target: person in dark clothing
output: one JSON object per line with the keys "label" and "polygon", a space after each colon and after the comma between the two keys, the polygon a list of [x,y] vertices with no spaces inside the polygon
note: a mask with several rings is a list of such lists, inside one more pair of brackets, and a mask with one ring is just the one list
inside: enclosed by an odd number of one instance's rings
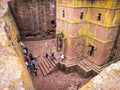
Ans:
{"label": "person in dark clothing", "polygon": [[26,56],[28,55],[24,55],[25,59],[25,61],[29,62],[29,58]]}
{"label": "person in dark clothing", "polygon": [[28,53],[28,48],[26,47],[23,48],[23,52],[26,56]]}
{"label": "person in dark clothing", "polygon": [[29,68],[31,69],[33,66],[33,64],[29,62],[28,65]]}
{"label": "person in dark clothing", "polygon": [[34,59],[31,53],[29,55],[29,59],[32,60]]}
{"label": "person in dark clothing", "polygon": [[51,55],[51,60],[55,59],[54,54],[54,52],[52,52]]}
{"label": "person in dark clothing", "polygon": [[46,53],[46,58],[48,58],[48,53]]}
{"label": "person in dark clothing", "polygon": [[35,69],[35,64],[34,63],[32,64]]}
{"label": "person in dark clothing", "polygon": [[27,55],[25,55],[25,63],[28,67],[29,61],[29,57],[28,59]]}
{"label": "person in dark clothing", "polygon": [[36,60],[35,58],[32,58],[31,63],[34,64],[35,64]]}
{"label": "person in dark clothing", "polygon": [[34,75],[37,76],[37,69],[38,68],[34,67]]}

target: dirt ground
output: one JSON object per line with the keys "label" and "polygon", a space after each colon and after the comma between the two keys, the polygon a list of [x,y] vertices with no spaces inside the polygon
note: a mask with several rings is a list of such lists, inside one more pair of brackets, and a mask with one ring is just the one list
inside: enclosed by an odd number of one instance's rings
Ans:
{"label": "dirt ground", "polygon": [[[88,78],[84,78],[79,74],[76,72],[68,74],[65,74],[65,72],[58,70],[57,70],[50,74],[46,76],[43,76],[42,73],[38,67],[37,68],[38,74],[37,76],[33,76],[31,75],[32,80],[36,90],[76,90],[80,87],[81,87],[87,83],[91,78],[92,77]],[[46,52],[49,53],[51,48],[55,53],[56,58],[59,58],[60,57],[60,53],[58,53],[56,52],[55,43],[55,39],[50,39],[52,40],[35,41],[25,41],[24,44],[28,47],[29,53],[31,53],[35,56],[37,57],[36,67],[40,61],[44,58]],[[46,42],[48,43],[48,47],[46,47]]]}
{"label": "dirt ground", "polygon": [[47,76],[43,77],[42,73],[40,73],[42,72],[38,70],[38,75],[33,77],[32,78],[34,85],[36,89],[37,90],[76,90],[80,87],[87,83],[90,79],[91,78],[86,78],[86,79],[82,77],[82,76],[75,72],[76,73],[64,74],[66,73],[59,71],[61,70],[57,70],[51,74],[50,74]]}

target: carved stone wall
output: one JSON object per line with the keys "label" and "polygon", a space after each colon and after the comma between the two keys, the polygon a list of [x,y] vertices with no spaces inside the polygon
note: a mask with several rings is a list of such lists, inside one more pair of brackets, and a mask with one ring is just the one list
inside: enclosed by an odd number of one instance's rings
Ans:
{"label": "carved stone wall", "polygon": [[18,33],[16,25],[8,6],[7,1],[8,0],[1,0],[0,3],[0,90],[34,90],[34,88],[32,82],[32,81],[27,70],[27,68],[24,63],[24,59],[23,55],[22,50],[18,42],[19,33]]}
{"label": "carved stone wall", "polygon": [[10,2],[9,3],[10,7],[16,21],[17,25],[18,26],[21,37],[21,39],[26,40],[38,40],[54,38],[55,36],[55,29],[56,25],[55,20],[56,15],[55,10],[55,0],[14,0]]}

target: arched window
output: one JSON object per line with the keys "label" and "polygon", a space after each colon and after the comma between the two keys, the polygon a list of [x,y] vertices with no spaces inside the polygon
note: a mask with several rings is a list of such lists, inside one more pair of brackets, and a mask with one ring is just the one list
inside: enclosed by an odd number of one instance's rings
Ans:
{"label": "arched window", "polygon": [[80,19],[83,19],[83,12],[81,12]]}
{"label": "arched window", "polygon": [[101,13],[99,13],[97,19],[99,22],[101,19]]}
{"label": "arched window", "polygon": [[65,17],[65,11],[63,9],[63,17]]}

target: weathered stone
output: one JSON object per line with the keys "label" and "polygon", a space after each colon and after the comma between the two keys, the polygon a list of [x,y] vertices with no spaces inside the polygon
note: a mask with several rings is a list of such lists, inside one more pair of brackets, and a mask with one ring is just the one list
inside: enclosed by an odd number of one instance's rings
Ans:
{"label": "weathered stone", "polygon": [[[14,2],[9,2],[10,7],[16,21],[17,25],[19,29],[20,34],[22,39],[27,40],[39,40],[47,38],[54,38],[55,36],[55,32],[50,35],[47,33],[52,30],[56,31],[55,30],[55,27],[54,28],[53,25],[55,26],[55,23],[56,22],[52,23],[51,22],[51,21],[55,21],[56,14],[55,11],[55,0],[40,0],[42,1],[38,0],[31,0],[30,2],[30,0],[26,2],[27,1],[21,0],[14,0]],[[42,35],[44,37],[39,37]]]}
{"label": "weathered stone", "polygon": [[3,0],[2,5],[0,0],[0,5],[1,6],[0,9],[0,90],[34,90],[34,88],[32,84],[32,82],[30,78],[24,63],[24,59],[20,46],[17,41],[17,29],[14,19],[12,17],[11,13],[9,12],[8,5],[6,2],[8,0]]}
{"label": "weathered stone", "polygon": [[113,64],[112,64],[104,70],[98,75],[95,77],[89,82],[84,86],[78,90],[119,90],[120,88],[120,84],[119,86],[120,82],[120,61],[119,61],[117,62]]}

